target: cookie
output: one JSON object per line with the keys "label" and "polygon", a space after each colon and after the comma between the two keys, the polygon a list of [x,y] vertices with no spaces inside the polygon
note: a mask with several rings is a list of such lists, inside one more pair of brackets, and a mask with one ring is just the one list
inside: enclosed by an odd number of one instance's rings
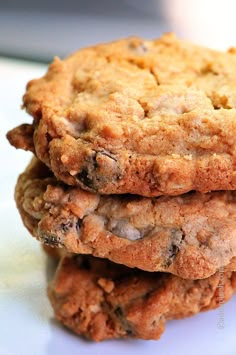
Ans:
{"label": "cookie", "polygon": [[199,312],[217,308],[228,300],[236,290],[236,273],[229,272],[223,273],[217,273],[209,278],[201,280],[185,280],[166,273],[150,273],[135,269],[130,269],[105,260],[87,256],[78,255],[62,258],[54,279],[48,289],[49,297],[57,319],[74,332],[96,341],[114,338],[126,338],[159,339],[165,328],[165,324],[167,320],[189,317]]}
{"label": "cookie", "polygon": [[206,194],[202,194],[195,192],[176,197],[164,197],[148,198],[135,195],[115,195],[111,196],[95,194],[82,190],[78,187],[71,187],[57,181],[50,171],[38,160],[34,158],[26,170],[19,178],[16,186],[15,197],[24,224],[32,234],[46,244],[57,247],[63,247],[72,253],[92,254],[131,267],[136,267],[148,271],[160,271],[172,273],[184,278],[191,279],[205,278],[213,274],[220,268],[229,264],[236,269],[231,261],[236,255],[236,192],[214,192]]}
{"label": "cookie", "polygon": [[220,52],[201,47],[178,39],[172,34],[167,34],[159,39],[151,41],[138,38],[130,38],[81,50],[63,60],[56,58],[43,78],[29,82],[23,100],[23,106],[33,118],[32,125],[22,125],[8,133],[8,139],[15,147],[31,150],[52,170],[57,178],[70,185],[77,185],[90,191],[105,194],[131,193],[149,197],[163,195],[178,195],[193,190],[205,193],[214,190],[236,190],[236,151],[235,147],[236,123],[236,49],[231,49],[227,52]]}

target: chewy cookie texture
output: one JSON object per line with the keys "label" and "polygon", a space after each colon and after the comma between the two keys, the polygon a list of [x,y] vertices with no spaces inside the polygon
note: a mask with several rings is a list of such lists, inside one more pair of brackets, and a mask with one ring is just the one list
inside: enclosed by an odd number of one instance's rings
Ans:
{"label": "chewy cookie texture", "polygon": [[233,48],[227,52],[218,52],[177,39],[173,34],[167,34],[159,39],[151,41],[135,38],[131,38],[83,49],[63,60],[56,59],[50,66],[44,77],[29,82],[23,101],[23,106],[33,118],[32,126],[24,124],[8,133],[9,140],[15,147],[33,151],[54,173],[58,179],[70,185],[76,185],[88,190],[104,194],[131,193],[145,196],[178,195],[193,190],[204,192],[215,190],[233,190],[236,186],[236,155],[235,151],[236,117],[236,52]]}
{"label": "chewy cookie texture", "polygon": [[55,59],[44,76],[28,82],[22,105],[32,117],[32,124],[22,124],[8,132],[7,137],[12,146],[33,152],[35,156],[24,172],[18,178],[15,190],[15,200],[24,225],[44,246],[45,251],[60,261],[53,280],[49,286],[48,293],[56,318],[76,333],[97,341],[114,338],[158,339],[164,330],[166,321],[185,317],[217,307],[221,304],[219,293],[220,285],[224,287],[224,303],[230,298],[236,289],[236,144],[236,49],[221,52],[201,47],[179,39],[172,34],[168,34],[151,41],[138,38],[129,38],[80,50],[63,60]]}
{"label": "chewy cookie texture", "polygon": [[49,298],[53,307],[57,319],[74,332],[96,341],[114,338],[126,338],[159,339],[165,328],[166,321],[188,317],[201,312],[219,307],[219,285],[224,278],[224,301],[228,300],[236,290],[236,273],[228,272],[222,275],[218,273],[204,280],[184,280],[170,274],[160,273],[150,273],[135,269],[131,269],[105,260],[92,257],[76,255],[78,256],[66,256],[61,259],[55,276],[48,289]]}
{"label": "chewy cookie texture", "polygon": [[57,181],[47,167],[38,160],[34,158],[23,174],[19,177],[16,187],[15,198],[24,224],[36,238],[49,245],[56,247],[64,247],[69,252],[89,254],[109,259],[115,262],[149,271],[160,271],[169,272],[188,279],[196,279],[208,277],[216,272],[219,268],[227,266],[233,270],[236,257],[236,193],[232,191],[203,194],[194,192],[176,197],[167,197],[147,198],[135,195],[122,195],[112,196],[93,194],[76,187],[71,187]]}

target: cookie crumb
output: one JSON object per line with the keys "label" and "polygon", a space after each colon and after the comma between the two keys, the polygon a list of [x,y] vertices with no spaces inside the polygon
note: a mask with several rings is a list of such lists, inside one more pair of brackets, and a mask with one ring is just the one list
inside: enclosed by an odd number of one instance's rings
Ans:
{"label": "cookie crumb", "polygon": [[108,279],[104,278],[99,278],[97,282],[100,287],[107,293],[111,293],[114,288],[114,282]]}

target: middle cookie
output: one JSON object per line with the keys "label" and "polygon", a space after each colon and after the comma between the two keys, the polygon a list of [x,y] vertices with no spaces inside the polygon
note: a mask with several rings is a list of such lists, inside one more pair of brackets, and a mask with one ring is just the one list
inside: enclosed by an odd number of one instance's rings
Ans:
{"label": "middle cookie", "polygon": [[227,266],[232,270],[236,269],[235,261],[236,251],[236,192],[215,192],[204,194],[193,192],[175,197],[169,197],[147,198],[134,195],[118,195],[104,196],[83,191],[78,187],[70,187],[57,181],[50,171],[39,161],[35,157],[22,175],[19,177],[16,187],[15,198],[24,224],[33,235],[44,243],[54,246],[65,247],[69,252],[91,254],[131,267],[136,267],[148,271],[160,271],[172,273],[183,278],[192,279],[206,278],[215,273],[218,269]]}

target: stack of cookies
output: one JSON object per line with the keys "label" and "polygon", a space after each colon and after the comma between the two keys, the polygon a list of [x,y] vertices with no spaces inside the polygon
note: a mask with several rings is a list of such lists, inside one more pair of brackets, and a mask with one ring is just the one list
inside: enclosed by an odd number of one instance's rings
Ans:
{"label": "stack of cookies", "polygon": [[158,339],[163,331],[166,320],[184,317],[217,307],[229,299],[236,289],[236,182],[236,48],[224,53],[200,47],[178,39],[171,33],[153,41],[130,38],[81,50],[62,61],[56,58],[43,78],[29,81],[22,105],[33,118],[33,124],[24,124],[8,132],[8,139],[14,147],[32,151],[35,156],[17,182],[15,194],[17,205],[23,221],[30,233],[43,243],[54,248],[60,259],[55,277],[49,288],[48,294],[57,318],[75,332],[97,341],[110,338],[128,337],[148,339]]}

